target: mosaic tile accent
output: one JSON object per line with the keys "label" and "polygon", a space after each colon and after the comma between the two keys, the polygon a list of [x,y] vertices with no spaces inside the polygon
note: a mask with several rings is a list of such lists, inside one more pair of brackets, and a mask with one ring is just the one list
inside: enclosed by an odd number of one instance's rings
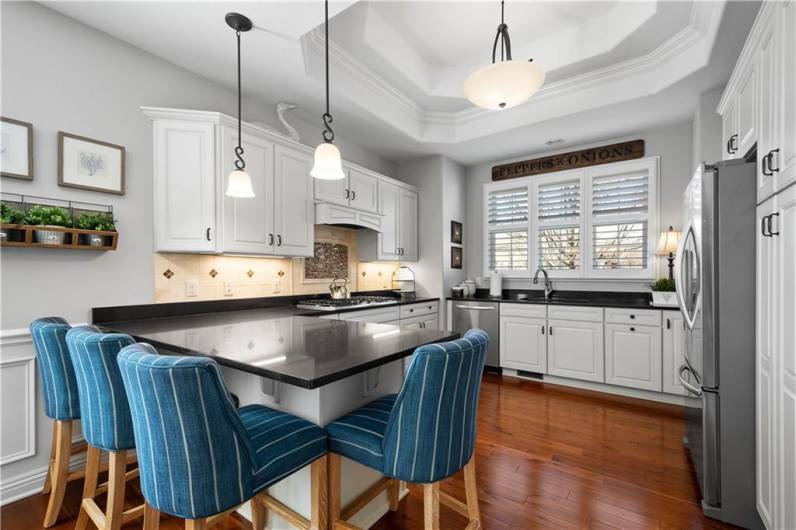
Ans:
{"label": "mosaic tile accent", "polygon": [[349,275],[349,269],[348,262],[349,250],[346,245],[320,242],[316,241],[314,245],[314,257],[304,259],[304,275],[305,279],[324,279],[341,278],[348,279]]}
{"label": "mosaic tile accent", "polygon": [[279,272],[277,273],[280,278],[284,276],[285,275],[284,271],[280,270],[281,271],[277,271]]}
{"label": "mosaic tile accent", "polygon": [[167,279],[170,279],[173,275],[174,277],[174,272],[169,269],[165,269],[167,270],[162,273]]}
{"label": "mosaic tile accent", "polygon": [[209,275],[213,278],[214,278],[218,275],[218,271],[216,269],[212,269],[209,271]]}
{"label": "mosaic tile accent", "polygon": [[254,272],[253,270],[249,269],[246,273],[249,278],[253,277],[255,273]]}

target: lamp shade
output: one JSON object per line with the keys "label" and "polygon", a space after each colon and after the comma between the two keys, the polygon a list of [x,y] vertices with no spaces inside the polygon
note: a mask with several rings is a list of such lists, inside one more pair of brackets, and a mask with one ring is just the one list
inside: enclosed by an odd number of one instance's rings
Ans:
{"label": "lamp shade", "polygon": [[507,60],[486,65],[470,75],[464,83],[464,93],[467,99],[479,107],[492,110],[498,110],[510,108],[519,105],[535,94],[544,82],[545,75],[535,62],[512,60]]}
{"label": "lamp shade", "polygon": [[310,172],[311,177],[323,180],[340,180],[346,178],[342,168],[342,164],[340,152],[336,146],[329,142],[323,142],[316,148],[314,156],[314,165]]}
{"label": "lamp shade", "polygon": [[680,238],[680,232],[671,229],[661,233],[657,249],[655,254],[662,255],[674,254],[677,250],[677,246]]}
{"label": "lamp shade", "polygon": [[240,170],[235,170],[229,173],[227,187],[225,194],[228,196],[236,198],[251,198],[255,197],[253,190],[250,176],[247,172]]}

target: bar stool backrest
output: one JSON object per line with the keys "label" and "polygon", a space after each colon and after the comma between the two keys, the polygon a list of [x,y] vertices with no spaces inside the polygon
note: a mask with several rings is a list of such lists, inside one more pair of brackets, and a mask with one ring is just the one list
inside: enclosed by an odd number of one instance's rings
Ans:
{"label": "bar stool backrest", "polygon": [[138,343],[124,348],[117,359],[131,407],[136,438],[142,492],[148,503],[158,510],[183,518],[192,519],[210,516],[238,505],[252,497],[253,461],[250,440],[226,389],[218,365],[211,359],[200,357],[160,356],[150,344]]}
{"label": "bar stool backrest", "polygon": [[87,443],[94,447],[107,451],[115,451],[135,448],[135,443],[131,418],[127,399],[116,360],[116,356],[122,348],[135,342],[129,335],[117,333],[103,334],[94,326],[79,326],[67,331],[66,340],[75,371],[80,400],[82,430]]}
{"label": "bar stool backrest", "polygon": [[39,367],[39,372],[44,398],[46,415],[55,420],[71,420],[80,418],[79,393],[74,371],[66,343],[66,335],[71,327],[66,320],[60,317],[46,317],[33,321],[29,326]]}
{"label": "bar stool backrest", "polygon": [[474,449],[477,404],[486,351],[489,339],[488,335],[480,329],[471,329],[460,339],[445,343],[430,344],[417,349],[391,413],[384,436],[385,475],[416,483],[430,483],[439,481],[457,472],[470,460]]}

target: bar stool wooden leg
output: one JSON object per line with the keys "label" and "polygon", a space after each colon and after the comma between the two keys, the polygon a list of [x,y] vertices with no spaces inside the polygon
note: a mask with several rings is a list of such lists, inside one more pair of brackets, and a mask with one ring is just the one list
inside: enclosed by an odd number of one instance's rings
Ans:
{"label": "bar stool wooden leg", "polygon": [[439,530],[439,495],[440,491],[438,482],[428,484],[423,484],[424,498],[424,530]]}
{"label": "bar stool wooden leg", "polygon": [[53,466],[55,458],[56,448],[56,443],[55,428],[53,428],[53,435],[51,439],[51,451],[48,463],[48,470],[42,490],[42,494],[46,495],[50,493],[51,489],[52,480]]}
{"label": "bar stool wooden leg", "polygon": [[118,530],[121,528],[124,505],[126,478],[127,450],[109,452],[108,497],[106,511],[106,519],[105,530]]}
{"label": "bar stool wooden leg", "polygon": [[185,530],[205,530],[206,526],[206,519],[189,519],[185,521]]}
{"label": "bar stool wooden leg", "polygon": [[468,528],[480,528],[481,524],[476,481],[475,468],[475,456],[473,456],[464,468],[464,476],[466,499],[469,523]]}
{"label": "bar stool wooden leg", "polygon": [[392,479],[391,483],[388,489],[389,506],[389,510],[394,512],[398,509],[399,505],[400,497],[400,480],[396,479]]}
{"label": "bar stool wooden leg", "polygon": [[341,456],[335,453],[327,453],[328,471],[328,486],[329,492],[328,496],[329,522],[331,529],[335,528],[341,516]]}
{"label": "bar stool wooden leg", "polygon": [[258,497],[254,497],[251,501],[252,523],[253,530],[264,530],[268,513],[266,507],[260,501]]}
{"label": "bar stool wooden leg", "polygon": [[[92,499],[96,496],[100,462],[101,450],[95,447],[88,447],[85,474],[85,478],[82,499]],[[81,506],[75,526],[75,530],[85,530],[89,519],[89,515],[81,500]]]}
{"label": "bar stool wooden leg", "polygon": [[311,530],[327,530],[328,526],[328,470],[327,457],[326,455],[312,462],[310,470],[311,474],[311,503],[310,526]]}
{"label": "bar stool wooden leg", "polygon": [[[159,530],[160,512],[151,506],[147,503],[144,507],[143,530]],[[258,530],[255,525],[255,530]]]}
{"label": "bar stool wooden leg", "polygon": [[43,524],[45,528],[53,526],[57,520],[63,500],[68,479],[69,463],[71,454],[72,436],[72,420],[55,420],[54,430],[55,444],[55,456],[51,484],[51,494],[48,505]]}

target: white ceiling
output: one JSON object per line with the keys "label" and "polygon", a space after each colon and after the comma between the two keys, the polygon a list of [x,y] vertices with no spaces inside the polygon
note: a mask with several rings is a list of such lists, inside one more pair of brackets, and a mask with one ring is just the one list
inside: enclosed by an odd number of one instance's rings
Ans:
{"label": "white ceiling", "polygon": [[[464,165],[542,150],[546,139],[562,137],[569,143],[634,132],[663,123],[688,119],[699,93],[719,86],[726,81],[759,5],[755,2],[653,1],[508,1],[505,12],[515,58],[533,58],[547,74],[545,85],[527,104],[501,112],[477,110],[463,96],[461,85],[469,73],[488,62],[500,12],[499,2],[426,2],[410,1],[368,2],[331,2],[332,109],[337,133],[396,161],[426,153],[445,153]],[[234,35],[223,21],[228,11],[240,11],[253,19],[255,30],[243,36],[244,91],[250,96],[268,101],[287,99],[300,105],[302,118],[317,121],[323,105],[323,3],[316,0],[285,2],[45,2],[49,7],[192,71],[234,88]]]}

